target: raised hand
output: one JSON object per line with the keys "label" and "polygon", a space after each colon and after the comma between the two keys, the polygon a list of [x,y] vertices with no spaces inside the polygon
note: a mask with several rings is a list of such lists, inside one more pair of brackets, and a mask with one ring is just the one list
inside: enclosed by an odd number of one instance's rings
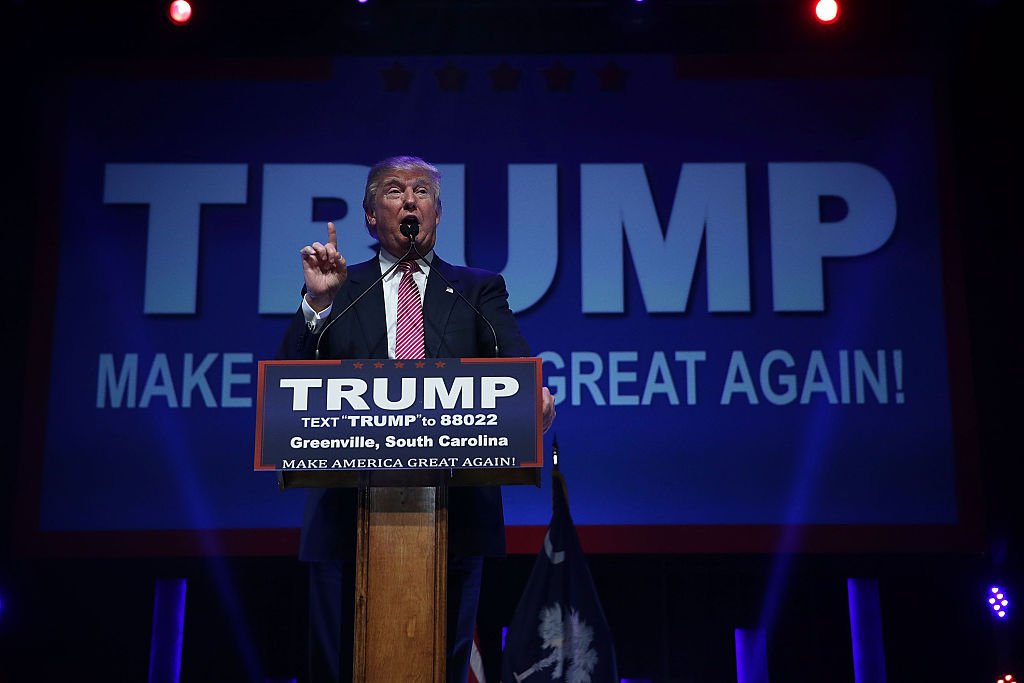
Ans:
{"label": "raised hand", "polygon": [[318,242],[303,247],[300,251],[306,288],[306,300],[315,311],[322,311],[332,304],[335,296],[347,278],[347,263],[337,248],[337,236],[334,224],[330,221],[327,225],[327,238],[326,245]]}

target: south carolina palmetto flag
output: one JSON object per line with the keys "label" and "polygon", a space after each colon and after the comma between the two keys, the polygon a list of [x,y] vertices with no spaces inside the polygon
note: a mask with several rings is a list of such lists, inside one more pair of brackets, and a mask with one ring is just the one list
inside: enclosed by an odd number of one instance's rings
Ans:
{"label": "south carolina palmetto flag", "polygon": [[552,473],[553,511],[551,522],[526,587],[508,629],[502,664],[502,683],[619,683],[613,641],[568,509],[566,484],[557,466]]}

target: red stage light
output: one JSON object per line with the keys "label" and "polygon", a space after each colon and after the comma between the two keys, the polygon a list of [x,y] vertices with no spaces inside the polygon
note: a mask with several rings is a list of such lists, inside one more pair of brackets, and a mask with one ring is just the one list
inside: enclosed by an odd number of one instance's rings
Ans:
{"label": "red stage light", "polygon": [[192,13],[191,5],[185,0],[174,0],[170,5],[168,9],[168,15],[173,24],[180,25],[184,25],[190,20]]}
{"label": "red stage light", "polygon": [[818,0],[815,6],[815,15],[819,22],[826,24],[834,23],[838,18],[840,11],[840,7],[837,0]]}

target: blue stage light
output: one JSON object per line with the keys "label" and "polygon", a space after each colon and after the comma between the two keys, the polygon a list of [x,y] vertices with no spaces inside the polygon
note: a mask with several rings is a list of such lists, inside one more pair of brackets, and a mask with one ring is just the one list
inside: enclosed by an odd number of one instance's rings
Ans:
{"label": "blue stage light", "polygon": [[1009,601],[1004,590],[998,586],[991,586],[988,602],[994,613],[999,619],[1005,619],[1008,612]]}

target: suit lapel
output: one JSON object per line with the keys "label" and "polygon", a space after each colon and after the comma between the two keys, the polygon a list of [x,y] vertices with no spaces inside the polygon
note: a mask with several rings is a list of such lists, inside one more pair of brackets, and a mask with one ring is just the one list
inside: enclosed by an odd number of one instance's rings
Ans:
{"label": "suit lapel", "polygon": [[428,276],[423,308],[424,322],[424,337],[426,350],[428,355],[435,353],[442,347],[442,341],[452,309],[456,302],[458,295],[453,292],[441,277],[434,277],[434,271],[437,270],[455,286],[459,285],[459,278],[458,271],[438,257],[436,252],[430,267],[432,273]]}
{"label": "suit lapel", "polygon": [[[359,353],[368,357],[387,357],[387,337],[386,322],[383,298],[383,287],[381,283],[377,283],[373,291],[367,293],[346,315],[355,315],[358,319],[357,328],[363,333],[365,354]],[[348,275],[348,290],[349,296],[346,300],[346,306],[362,294],[380,275],[379,260],[375,257],[369,261],[350,267]]]}

